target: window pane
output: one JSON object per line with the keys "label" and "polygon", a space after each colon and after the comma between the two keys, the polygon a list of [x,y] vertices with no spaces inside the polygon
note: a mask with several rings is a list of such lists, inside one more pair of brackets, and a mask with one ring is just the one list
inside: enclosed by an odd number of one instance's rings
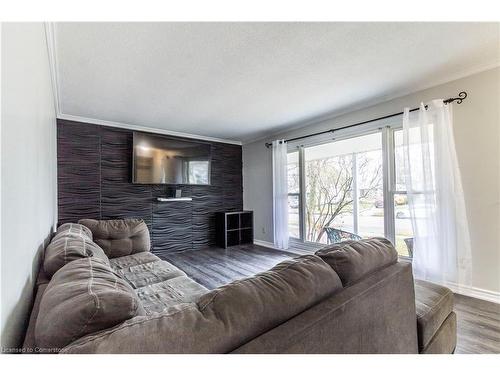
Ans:
{"label": "window pane", "polygon": [[[395,165],[396,191],[406,191],[407,187],[405,179],[405,168],[411,167],[412,175],[412,187],[415,191],[428,189],[429,173],[426,171],[430,170],[431,177],[434,175],[434,154],[433,131],[433,124],[429,124],[427,127],[421,128],[420,127],[410,128],[409,133],[409,143],[408,148],[409,162],[409,166],[405,166],[405,150],[403,134],[403,130],[398,130],[394,132],[395,159]],[[425,158],[424,155],[430,155],[430,158]],[[430,181],[434,180],[432,177]]]}
{"label": "window pane", "polygon": [[394,133],[394,146],[395,168],[395,189],[398,191],[406,191],[405,177],[404,162],[403,137],[403,130],[395,130]]}
{"label": "window pane", "polygon": [[306,241],[326,243],[327,239],[323,228],[330,227],[352,232],[353,228],[352,189],[352,154],[348,149],[347,141],[340,141],[322,145],[311,147],[305,149],[306,209]]}
{"label": "window pane", "polygon": [[381,138],[377,133],[377,139],[373,138],[369,146],[376,149],[369,151],[356,154],[357,161],[359,198],[358,208],[359,206],[358,234],[365,238],[380,236],[384,237],[384,208],[383,185],[383,170],[382,161]]}
{"label": "window pane", "polygon": [[287,161],[288,193],[290,194],[295,193],[299,193],[300,188],[299,177],[299,160],[298,151],[288,153],[287,157]]}
{"label": "window pane", "polygon": [[299,212],[300,198],[299,163],[299,155],[298,150],[287,154],[287,170],[288,192],[288,222],[289,236],[291,237],[300,238],[300,210]]}
{"label": "window pane", "polygon": [[209,184],[209,161],[189,161],[188,169],[189,173],[188,179],[189,183],[200,184]]}
{"label": "window pane", "polygon": [[299,200],[300,198],[298,194],[288,195],[288,221],[289,237],[300,238],[299,214]]}
{"label": "window pane", "polygon": [[361,136],[317,146],[305,148],[306,210],[306,240],[316,242],[327,243],[328,237],[326,231],[330,232],[330,241],[335,241],[339,238],[346,239],[356,231],[355,224],[353,199],[356,195],[354,180],[357,175],[359,221],[358,221],[359,233],[364,236],[384,236],[381,138],[380,132],[369,135]]}
{"label": "window pane", "polygon": [[412,245],[413,233],[409,207],[408,206],[408,201],[407,194],[396,194],[394,197],[395,230],[396,246],[399,255],[412,257]]}

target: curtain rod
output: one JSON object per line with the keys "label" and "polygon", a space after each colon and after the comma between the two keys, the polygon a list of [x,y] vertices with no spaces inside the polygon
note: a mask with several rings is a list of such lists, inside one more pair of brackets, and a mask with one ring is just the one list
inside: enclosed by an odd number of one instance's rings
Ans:
{"label": "curtain rod", "polygon": [[[366,124],[372,122],[386,119],[397,116],[401,115],[405,112],[400,112],[372,119],[341,127],[324,131],[319,132],[306,135],[285,140],[284,142],[289,142],[311,137],[328,133],[333,133],[337,131],[346,129]],[[467,94],[464,90],[458,94],[458,97],[453,98],[449,98],[443,101],[446,104],[451,103],[455,101],[459,104],[461,104],[463,100],[467,98]],[[419,110],[421,108],[413,108],[408,111],[411,112]],[[271,143],[267,143],[264,145],[268,148],[273,144]],[[427,105],[424,107],[427,108]]]}

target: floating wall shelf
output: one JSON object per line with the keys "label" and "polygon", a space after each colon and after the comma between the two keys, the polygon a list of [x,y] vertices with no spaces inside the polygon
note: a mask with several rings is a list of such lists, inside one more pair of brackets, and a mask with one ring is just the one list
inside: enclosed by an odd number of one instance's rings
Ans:
{"label": "floating wall shelf", "polygon": [[182,197],[178,198],[172,197],[159,197],[158,196],[157,201],[163,202],[167,202],[184,201],[192,201],[192,197]]}

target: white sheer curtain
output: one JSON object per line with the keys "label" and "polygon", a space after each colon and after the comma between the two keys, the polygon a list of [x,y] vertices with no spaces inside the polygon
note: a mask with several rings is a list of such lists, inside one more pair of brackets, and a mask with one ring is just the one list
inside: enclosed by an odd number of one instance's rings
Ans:
{"label": "white sheer curtain", "polygon": [[273,190],[273,215],[274,237],[274,245],[281,249],[287,249],[289,240],[288,225],[288,195],[287,172],[287,146],[284,140],[277,140],[272,142]]}
{"label": "white sheer curtain", "polygon": [[405,175],[410,213],[414,233],[413,256],[413,268],[415,278],[427,280],[443,284],[462,285],[466,286],[471,284],[471,254],[469,232],[467,222],[461,178],[457,160],[453,133],[451,104],[445,105],[442,100],[434,100],[425,107],[422,103],[418,111],[411,112],[405,107],[403,118],[404,151],[405,157]]}

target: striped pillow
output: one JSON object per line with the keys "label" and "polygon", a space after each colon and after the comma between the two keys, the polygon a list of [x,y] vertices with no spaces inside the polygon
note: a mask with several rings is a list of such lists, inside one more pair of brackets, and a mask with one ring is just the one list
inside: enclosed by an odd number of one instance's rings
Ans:
{"label": "striped pillow", "polygon": [[83,225],[74,223],[65,223],[58,227],[58,228],[54,237],[54,238],[65,235],[77,236],[80,237],[82,236],[87,238],[88,240],[93,241],[93,238],[91,230]]}
{"label": "striped pillow", "polygon": [[41,299],[39,312],[35,328],[35,344],[42,351],[56,352],[77,339],[88,334],[109,328],[135,316],[145,314],[142,305],[128,283],[115,274],[108,264],[99,259],[86,258],[74,261],[60,269],[53,277],[49,283]]}
{"label": "striped pillow", "polygon": [[50,277],[65,265],[78,259],[90,257],[99,258],[107,264],[109,264],[109,259],[101,248],[85,235],[78,235],[74,233],[67,233],[64,230],[54,237],[51,242],[46,248],[43,265],[46,274]]}

